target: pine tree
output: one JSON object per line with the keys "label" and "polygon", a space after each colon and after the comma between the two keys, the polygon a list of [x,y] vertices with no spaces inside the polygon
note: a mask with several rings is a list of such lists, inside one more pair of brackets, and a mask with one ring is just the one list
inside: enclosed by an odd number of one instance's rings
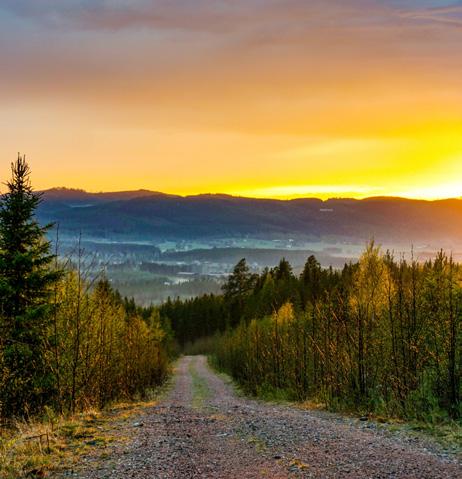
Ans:
{"label": "pine tree", "polygon": [[226,298],[232,298],[246,295],[252,290],[255,277],[251,273],[249,268],[246,262],[245,257],[238,262],[234,268],[232,273],[229,277],[227,283],[223,286],[223,290]]}
{"label": "pine tree", "polygon": [[50,294],[59,274],[50,267],[54,257],[50,254],[50,245],[45,236],[50,226],[42,227],[35,221],[34,213],[41,200],[40,195],[33,191],[30,182],[30,169],[24,157],[19,155],[17,161],[11,164],[12,178],[7,184],[8,192],[1,197],[0,208],[0,300],[1,336],[3,340],[3,367],[7,374],[7,378],[0,394],[1,413],[5,416],[25,416],[37,410],[50,396],[53,384],[53,378],[46,362],[45,353],[45,344],[49,330],[50,312]]}
{"label": "pine tree", "polygon": [[256,276],[251,273],[244,257],[237,263],[229,277],[227,282],[223,285],[222,289],[224,293],[225,300],[229,306],[230,316],[230,325],[234,326],[239,322],[243,315],[245,302],[245,299],[252,291],[256,281]]}
{"label": "pine tree", "polygon": [[302,287],[302,297],[303,305],[304,307],[309,300],[313,304],[319,298],[322,287],[321,279],[322,277],[322,269],[320,263],[316,259],[314,255],[311,255],[306,262],[300,278]]}

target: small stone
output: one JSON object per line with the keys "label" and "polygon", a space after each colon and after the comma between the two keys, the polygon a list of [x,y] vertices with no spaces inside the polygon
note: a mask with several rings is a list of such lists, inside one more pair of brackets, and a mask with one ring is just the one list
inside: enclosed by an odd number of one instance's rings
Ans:
{"label": "small stone", "polygon": [[87,441],[86,444],[87,445],[91,446],[95,446],[99,444],[100,443],[96,440],[89,440],[91,441]]}

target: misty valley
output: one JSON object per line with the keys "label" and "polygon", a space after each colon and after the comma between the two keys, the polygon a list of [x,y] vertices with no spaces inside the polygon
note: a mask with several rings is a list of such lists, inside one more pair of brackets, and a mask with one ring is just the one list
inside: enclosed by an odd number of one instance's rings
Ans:
{"label": "misty valley", "polygon": [[[129,192],[96,194],[62,188],[45,191],[37,216],[43,223],[54,222],[56,228],[48,233],[53,244],[58,233],[58,255],[75,263],[79,255],[87,274],[91,276],[105,275],[117,290],[143,305],[158,304],[170,297],[184,299],[211,293],[218,294],[226,278],[240,259],[245,257],[252,271],[257,273],[277,265],[281,258],[288,259],[296,274],[300,274],[307,258],[314,254],[323,267],[342,268],[344,264],[358,259],[368,241],[374,237],[385,250],[421,261],[432,258],[442,246],[452,253],[455,260],[462,258],[462,233],[453,219],[462,211],[462,205],[456,200],[432,203],[407,200],[378,198],[366,201],[350,200],[323,202],[319,200],[289,201],[254,200],[221,195],[185,198],[142,190]],[[358,234],[349,231],[352,215],[359,217]],[[281,217],[275,216],[274,205],[281,211]],[[289,222],[283,214],[285,209],[290,215]],[[293,210],[301,219],[292,215]],[[408,221],[411,214],[414,222]]]}

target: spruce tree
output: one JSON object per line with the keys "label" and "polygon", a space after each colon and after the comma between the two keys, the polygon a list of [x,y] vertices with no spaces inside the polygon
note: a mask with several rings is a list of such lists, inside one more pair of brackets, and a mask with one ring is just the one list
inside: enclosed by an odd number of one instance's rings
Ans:
{"label": "spruce tree", "polygon": [[236,325],[242,318],[244,311],[245,299],[252,291],[256,281],[256,276],[252,274],[246,262],[245,257],[238,262],[229,276],[227,282],[222,287],[224,294],[224,299],[228,305],[230,326]]}
{"label": "spruce tree", "polygon": [[320,295],[322,288],[322,280],[323,272],[320,263],[316,259],[314,255],[310,255],[305,264],[304,268],[300,277],[301,281],[303,307],[305,307],[308,300],[313,305]]}
{"label": "spruce tree", "polygon": [[235,266],[232,273],[229,276],[227,281],[222,288],[226,298],[233,298],[237,297],[244,296],[253,288],[254,277],[251,273],[246,261],[243,257]]}
{"label": "spruce tree", "polygon": [[24,417],[38,410],[50,396],[53,388],[53,378],[47,365],[45,349],[49,328],[50,314],[50,293],[59,274],[51,268],[53,257],[50,253],[50,245],[45,236],[50,226],[41,227],[34,217],[35,211],[41,200],[41,196],[33,191],[30,181],[30,169],[24,157],[18,155],[18,159],[11,165],[12,178],[6,183],[7,191],[0,199],[0,321],[3,355],[3,366],[6,379],[0,394],[1,414],[7,417],[17,416]]}

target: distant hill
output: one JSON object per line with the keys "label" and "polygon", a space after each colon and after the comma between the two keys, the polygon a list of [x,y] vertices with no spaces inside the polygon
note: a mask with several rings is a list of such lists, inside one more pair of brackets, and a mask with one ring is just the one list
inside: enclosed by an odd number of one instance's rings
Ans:
{"label": "distant hill", "polygon": [[57,204],[65,206],[78,206],[83,204],[90,205],[94,205],[113,201],[124,200],[128,200],[136,198],[154,196],[171,196],[166,194],[158,192],[142,189],[130,191],[112,192],[101,192],[93,193],[80,189],[73,189],[62,187],[58,187],[38,192],[43,194],[47,204]]}
{"label": "distant hill", "polygon": [[246,236],[255,237],[298,237],[367,240],[373,236],[380,241],[410,242],[440,241],[444,247],[448,242],[462,242],[462,201],[458,199],[434,201],[412,200],[400,198],[378,197],[360,200],[348,199],[331,199],[324,201],[313,198],[289,200],[258,199],[209,194],[184,197],[143,190],[107,193],[88,193],[84,191],[60,188],[43,191],[43,201],[38,211],[39,220],[45,222],[54,221],[59,222],[61,232],[72,234],[79,232],[92,237],[111,237],[165,239],[232,237]]}
{"label": "distant hill", "polygon": [[58,187],[39,192],[45,194],[47,199],[56,199],[65,201],[68,200],[87,201],[89,199],[96,201],[112,201],[124,199],[130,199],[148,196],[174,196],[163,193],[144,189],[115,192],[98,192],[94,193],[79,189],[74,189],[62,187]]}

